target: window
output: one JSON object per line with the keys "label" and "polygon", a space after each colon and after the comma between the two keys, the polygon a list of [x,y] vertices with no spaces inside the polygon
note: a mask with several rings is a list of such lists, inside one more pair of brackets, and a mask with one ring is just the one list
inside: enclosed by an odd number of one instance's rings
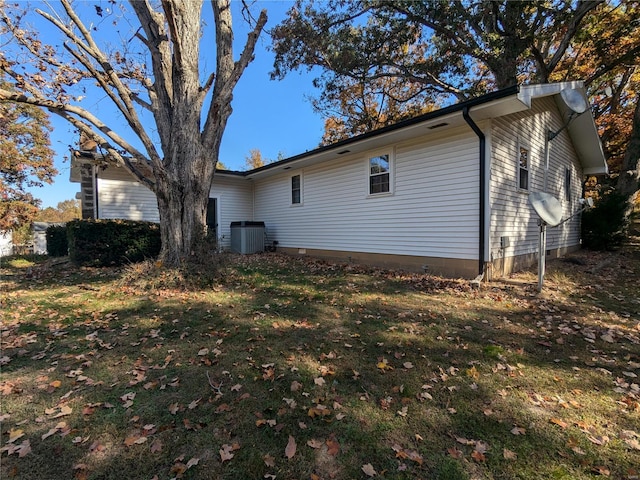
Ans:
{"label": "window", "polygon": [[301,175],[298,174],[291,177],[291,203],[295,205],[301,204],[302,193],[301,188]]}
{"label": "window", "polygon": [[390,192],[390,160],[388,154],[385,154],[369,158],[369,194],[373,195]]}
{"label": "window", "polygon": [[565,171],[565,180],[564,187],[566,200],[569,202],[571,201],[571,181],[572,177],[570,168],[566,168]]}
{"label": "window", "polygon": [[529,190],[529,179],[530,157],[530,153],[528,148],[524,146],[520,145],[518,153],[518,187],[523,190]]}

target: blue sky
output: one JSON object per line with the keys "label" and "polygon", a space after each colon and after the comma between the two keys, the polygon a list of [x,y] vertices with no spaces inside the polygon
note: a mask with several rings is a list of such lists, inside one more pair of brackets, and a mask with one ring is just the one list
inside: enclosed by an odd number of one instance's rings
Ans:
{"label": "blue sky", "polygon": [[[267,50],[271,42],[267,34],[263,33],[256,47],[255,58],[245,71],[234,92],[233,111],[224,134],[219,158],[230,170],[244,170],[245,158],[251,149],[260,149],[264,158],[277,159],[279,152],[288,157],[316,148],[322,137],[324,125],[323,119],[315,113],[306,97],[317,94],[311,83],[313,75],[294,72],[281,81],[271,81],[268,76],[273,64],[273,53]],[[70,183],[69,178],[69,146],[77,143],[77,137],[72,128],[63,120],[52,114],[51,121],[54,130],[51,135],[52,147],[56,151],[55,166],[60,171],[53,184],[31,190],[42,202],[42,208],[55,207],[59,202],[74,198],[80,184]],[[277,0],[255,2],[256,11],[267,8],[269,18],[266,29],[270,29],[283,19],[287,10],[294,2]],[[239,2],[234,2],[235,55],[239,55],[246,39],[247,28],[238,12]],[[109,118],[105,111],[110,104],[106,101],[99,101],[99,115]],[[215,62],[213,58],[206,63],[210,65]]]}

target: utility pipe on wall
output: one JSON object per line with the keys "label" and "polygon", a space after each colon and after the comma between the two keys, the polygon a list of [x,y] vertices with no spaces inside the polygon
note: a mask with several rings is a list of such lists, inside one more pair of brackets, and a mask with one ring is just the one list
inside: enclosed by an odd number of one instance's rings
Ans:
{"label": "utility pipe on wall", "polygon": [[469,115],[469,106],[464,106],[462,113],[464,119],[478,137],[479,141],[479,220],[479,257],[478,273],[480,277],[484,274],[485,252],[485,247],[486,229],[485,225],[486,207],[485,203],[486,187],[486,137],[482,131]]}

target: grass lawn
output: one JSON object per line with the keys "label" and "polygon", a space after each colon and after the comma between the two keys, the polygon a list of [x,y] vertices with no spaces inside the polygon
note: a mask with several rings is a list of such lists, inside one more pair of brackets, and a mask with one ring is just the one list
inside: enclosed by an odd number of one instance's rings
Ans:
{"label": "grass lawn", "polygon": [[[581,253],[551,262],[543,294],[525,283],[490,283],[475,291],[465,282],[269,254],[229,258],[224,275],[212,289],[187,291],[165,288],[148,288],[153,282],[123,283],[123,270],[78,268],[41,259],[2,259],[2,351],[0,355],[1,479],[369,479],[638,479],[640,465],[640,250],[630,248],[616,253]],[[535,273],[525,272],[514,280],[536,283]]]}

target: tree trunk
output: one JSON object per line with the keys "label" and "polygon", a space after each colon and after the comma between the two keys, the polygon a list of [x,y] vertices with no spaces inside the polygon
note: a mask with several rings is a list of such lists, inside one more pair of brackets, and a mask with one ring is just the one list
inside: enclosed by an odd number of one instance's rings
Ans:
{"label": "tree trunk", "polygon": [[627,147],[625,155],[622,162],[620,174],[617,182],[616,189],[619,193],[628,197],[628,204],[627,215],[631,214],[634,207],[636,198],[640,184],[640,95],[638,95],[636,106],[634,113],[631,135]]}
{"label": "tree trunk", "polygon": [[183,136],[184,144],[172,149],[174,158],[167,162],[167,170],[156,178],[156,194],[159,213],[162,244],[159,260],[164,264],[169,266],[180,267],[194,257],[203,241],[206,233],[206,209],[214,173],[217,155],[212,152],[204,152],[197,138],[188,143]]}

